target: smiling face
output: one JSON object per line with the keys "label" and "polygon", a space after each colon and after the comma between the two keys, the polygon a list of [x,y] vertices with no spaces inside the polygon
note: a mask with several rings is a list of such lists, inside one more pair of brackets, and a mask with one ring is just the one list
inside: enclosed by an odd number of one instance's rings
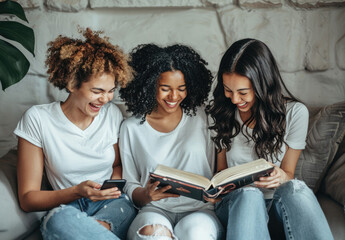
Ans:
{"label": "smiling face", "polygon": [[110,101],[113,98],[115,89],[115,79],[114,75],[107,73],[97,74],[91,75],[87,82],[83,82],[79,89],[76,88],[70,89],[71,94],[71,99],[73,99],[73,105],[76,109],[79,114],[85,117],[90,117],[92,118],[98,115],[99,111],[103,105]]}
{"label": "smiling face", "polygon": [[246,116],[249,118],[251,114],[251,109],[255,102],[255,95],[253,87],[251,81],[247,77],[240,75],[236,73],[223,73],[223,79],[224,93],[226,97],[230,99],[233,104],[236,105],[240,112],[241,117]]}
{"label": "smiling face", "polygon": [[178,70],[176,71],[168,71],[161,74],[158,82],[156,98],[158,104],[157,113],[175,113],[180,107],[181,102],[185,99],[187,95],[187,91],[183,73]]}

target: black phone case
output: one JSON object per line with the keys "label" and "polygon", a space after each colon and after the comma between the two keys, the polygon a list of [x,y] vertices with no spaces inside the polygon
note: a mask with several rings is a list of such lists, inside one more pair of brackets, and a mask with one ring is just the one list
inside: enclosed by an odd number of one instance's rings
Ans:
{"label": "black phone case", "polygon": [[124,179],[109,179],[111,180],[106,180],[104,181],[102,186],[101,189],[102,190],[110,188],[116,187],[121,191],[122,191],[124,186],[125,186],[126,182],[126,180]]}

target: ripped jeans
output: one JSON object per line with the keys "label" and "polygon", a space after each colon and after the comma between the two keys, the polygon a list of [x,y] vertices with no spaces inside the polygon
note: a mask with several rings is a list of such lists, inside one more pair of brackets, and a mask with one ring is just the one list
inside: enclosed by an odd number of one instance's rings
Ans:
{"label": "ripped jeans", "polygon": [[[118,239],[125,239],[129,227],[136,214],[135,210],[132,203],[126,194],[122,194],[119,198],[93,202],[89,199],[85,198],[81,198],[66,205],[62,205],[49,211],[41,223],[41,231],[43,238],[49,240],[56,239],[67,240],[76,239],[80,240],[95,239],[99,240]],[[108,230],[95,220],[103,221],[110,224],[111,231]]]}
{"label": "ripped jeans", "polygon": [[216,204],[216,213],[220,220],[226,228],[226,240],[234,239],[238,240],[245,239],[259,239],[261,240],[270,239],[267,223],[268,223],[268,211],[273,211],[277,219],[283,224],[286,239],[321,240],[332,240],[333,238],[328,223],[320,206],[314,194],[303,181],[295,180],[290,180],[277,188],[272,199],[265,200],[263,194],[258,188],[252,187],[247,187],[238,189],[230,193],[220,202]]}
{"label": "ripped jeans", "polygon": [[[221,224],[212,210],[202,210],[191,212],[175,213],[153,206],[146,206],[141,209],[137,216],[132,223],[129,229],[127,237],[128,240],[137,240],[141,239],[154,240],[172,240],[170,239],[179,240],[213,240],[222,239],[224,230]],[[151,225],[154,226],[154,230],[156,234],[151,236],[141,234],[140,230],[147,226]],[[160,236],[161,227],[164,227],[169,230],[173,238],[166,236]]]}

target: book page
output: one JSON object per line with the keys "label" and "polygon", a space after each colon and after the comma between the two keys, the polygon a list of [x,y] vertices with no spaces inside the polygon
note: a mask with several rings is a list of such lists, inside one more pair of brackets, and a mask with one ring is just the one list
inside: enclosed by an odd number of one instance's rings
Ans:
{"label": "book page", "polygon": [[271,166],[265,159],[259,159],[254,161],[243,164],[229,168],[223,170],[215,175],[212,179],[212,184],[214,187],[228,182],[239,178],[245,176],[268,169],[272,168],[272,164]]}
{"label": "book page", "polygon": [[164,177],[174,178],[175,179],[193,184],[204,188],[207,189],[211,186],[211,184],[210,180],[203,176],[189,172],[177,169],[162,165],[159,164],[154,172],[156,174],[160,175]]}

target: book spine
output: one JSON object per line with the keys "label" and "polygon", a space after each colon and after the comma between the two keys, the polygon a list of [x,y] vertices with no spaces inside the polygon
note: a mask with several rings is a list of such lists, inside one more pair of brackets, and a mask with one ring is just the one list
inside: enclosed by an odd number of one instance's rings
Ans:
{"label": "book spine", "polygon": [[163,176],[152,173],[150,175],[152,181],[159,181],[160,183],[158,187],[163,187],[168,185],[172,186],[170,187],[172,188],[165,192],[172,193],[184,196],[198,200],[203,201],[203,196],[204,190],[202,187],[191,184],[186,182],[171,178],[163,177]]}

